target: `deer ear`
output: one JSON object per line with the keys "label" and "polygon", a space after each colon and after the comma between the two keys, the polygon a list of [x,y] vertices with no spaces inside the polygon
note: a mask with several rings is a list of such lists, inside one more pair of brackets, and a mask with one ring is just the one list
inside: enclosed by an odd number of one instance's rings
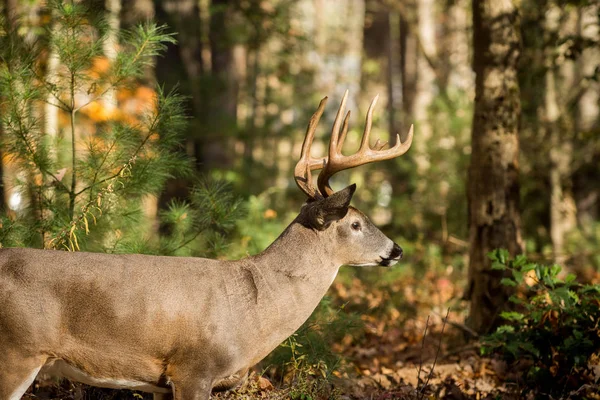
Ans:
{"label": "deer ear", "polygon": [[349,204],[356,189],[356,184],[352,184],[344,189],[337,192],[326,198],[319,200],[312,204],[308,214],[310,225],[317,230],[324,230],[333,222],[344,218],[348,211]]}

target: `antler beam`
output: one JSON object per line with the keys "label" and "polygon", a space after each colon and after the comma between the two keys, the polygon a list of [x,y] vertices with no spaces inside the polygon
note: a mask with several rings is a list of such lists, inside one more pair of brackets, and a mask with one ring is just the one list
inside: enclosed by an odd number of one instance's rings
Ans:
{"label": "antler beam", "polygon": [[[302,149],[301,157],[295,168],[295,179],[301,190],[311,198],[316,199],[329,196],[334,193],[329,183],[329,179],[337,172],[373,162],[387,160],[403,155],[411,147],[414,129],[411,124],[406,141],[401,143],[400,135],[396,134],[396,142],[393,147],[383,150],[387,143],[381,143],[378,139],[374,146],[370,146],[369,140],[372,124],[372,117],[374,108],[378,100],[378,95],[373,99],[369,107],[366,118],[365,126],[359,150],[354,154],[344,157],[342,150],[348,129],[349,110],[342,123],[342,118],[346,106],[348,91],[346,91],[343,97],[333,124],[329,146],[328,157],[314,158],[310,155],[310,148],[314,139],[315,130],[327,101],[327,96],[322,100],[317,110],[310,120]],[[312,183],[311,170],[323,169],[317,179],[318,191]]]}

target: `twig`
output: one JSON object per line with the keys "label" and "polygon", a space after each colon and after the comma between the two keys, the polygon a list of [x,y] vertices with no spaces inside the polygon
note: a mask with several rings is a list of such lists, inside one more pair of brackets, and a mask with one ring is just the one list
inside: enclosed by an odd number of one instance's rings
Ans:
{"label": "twig", "polygon": [[470,246],[468,242],[455,237],[456,236],[450,235],[449,234],[447,241],[458,246],[465,247],[465,248]]}
{"label": "twig", "polygon": [[441,344],[443,337],[444,330],[448,319],[450,308],[448,308],[447,311],[446,315],[443,321],[442,329],[441,331],[435,358],[430,371],[427,377],[427,379],[422,389],[422,393],[420,394],[424,395],[424,391],[426,387],[427,387],[431,377],[432,377],[437,360],[438,359],[441,347]]}
{"label": "twig", "polygon": [[427,334],[430,316],[428,315],[426,322],[426,325],[424,331],[422,342],[420,355],[419,360],[419,364],[417,380],[417,390],[419,390],[419,387],[421,379],[420,376],[422,369],[423,360],[422,360],[424,348],[425,340]]}
{"label": "twig", "polygon": [[168,251],[165,255],[171,255],[173,254],[180,249],[183,248],[200,236],[204,229],[202,229],[197,232],[189,239],[184,242],[175,248]]}
{"label": "twig", "polygon": [[444,353],[444,357],[449,357],[460,353],[465,351],[472,350],[476,350],[481,345],[478,343],[471,343],[469,344],[455,348]]}
{"label": "twig", "polygon": [[472,337],[472,338],[477,339],[479,338],[479,334],[475,331],[469,327],[464,324],[459,323],[451,321],[447,321],[446,323],[452,326],[461,330]]}
{"label": "twig", "polygon": [[[155,132],[157,124],[159,120],[159,116],[162,110],[158,109],[154,118],[154,119],[150,125],[146,136],[138,146],[134,152],[132,157],[137,158],[138,154],[145,145],[149,139]],[[82,193],[93,188],[94,187],[108,181],[112,180],[120,175],[127,164],[123,165],[116,173],[112,175],[94,183],[73,194],[76,198],[78,196]]]}
{"label": "twig", "polygon": [[570,392],[568,397],[566,398],[571,400],[572,396],[579,396],[584,392],[589,389],[597,390],[600,389],[600,386],[596,384],[584,384],[579,388],[575,390]]}

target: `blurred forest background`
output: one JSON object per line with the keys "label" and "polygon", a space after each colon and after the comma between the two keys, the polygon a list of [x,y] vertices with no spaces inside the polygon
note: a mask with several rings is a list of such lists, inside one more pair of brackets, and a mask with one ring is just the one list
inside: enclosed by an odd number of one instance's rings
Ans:
{"label": "blurred forest background", "polygon": [[[524,281],[518,272],[525,261],[508,259],[524,252],[530,261],[523,273],[558,263],[564,270],[548,272],[557,283],[598,289],[600,262],[600,5],[592,0],[436,0],[83,0],[79,1],[3,0],[0,99],[2,246],[238,258],[263,251],[294,218],[304,199],[292,177],[308,121],[323,95],[330,98],[312,153],[323,155],[337,105],[347,88],[352,114],[346,148],[357,148],[370,98],[381,95],[372,130],[375,137],[393,141],[397,132],[404,138],[411,124],[416,126],[412,149],[401,158],[338,174],[333,183],[337,189],[357,182],[355,204],[404,249],[405,261],[393,270],[344,268],[313,319],[263,366],[269,380],[303,383],[310,398],[331,397],[336,390],[361,398],[369,390],[410,396],[402,385],[452,394],[456,387],[465,396],[511,391],[499,383],[510,379],[507,364],[483,359],[465,341],[500,326],[499,316],[514,288],[500,280],[512,275],[515,287]],[[428,374],[441,346],[452,380],[440,373]],[[598,326],[586,350],[582,365],[595,365],[590,356],[598,352]],[[552,354],[545,371],[556,378],[560,362]],[[508,248],[510,256],[497,252],[493,263],[486,254],[497,248]],[[331,378],[353,381],[350,389],[339,383],[328,387]],[[260,391],[269,386],[261,376],[252,390]],[[315,384],[320,376],[328,380],[326,387]],[[534,351],[516,357],[536,359]],[[572,306],[583,309],[581,295]],[[539,325],[555,327],[547,317]],[[548,301],[549,312],[560,303]]]}

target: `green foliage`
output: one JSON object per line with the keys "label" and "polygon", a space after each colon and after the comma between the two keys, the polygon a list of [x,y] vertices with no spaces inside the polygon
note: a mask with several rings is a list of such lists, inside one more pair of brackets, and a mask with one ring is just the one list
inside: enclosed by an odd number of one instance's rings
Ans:
{"label": "green foliage", "polygon": [[234,195],[230,184],[224,181],[212,180],[201,180],[194,187],[190,195],[189,203],[172,202],[167,211],[163,213],[162,220],[166,222],[172,230],[170,234],[161,238],[161,254],[178,254],[179,250],[189,245],[199,237],[201,246],[194,247],[204,249],[201,251],[193,251],[192,255],[198,256],[213,257],[224,254],[231,243],[226,236],[236,228],[236,222],[244,217],[246,212],[246,203],[239,197]]}
{"label": "green foliage", "polygon": [[[46,42],[40,41],[30,45],[14,31],[1,36],[0,71],[0,105],[4,134],[2,138],[3,152],[19,170],[14,185],[22,200],[11,220],[0,228],[3,244],[78,250],[84,248],[95,249],[126,222],[133,222],[140,214],[139,205],[144,195],[160,193],[167,179],[188,174],[191,170],[191,163],[181,148],[181,133],[186,124],[181,96],[173,91],[166,93],[159,87],[155,88],[155,95],[144,112],[127,118],[110,116],[101,123],[90,127],[81,111],[93,105],[101,108],[101,101],[118,90],[137,84],[155,57],[163,52],[167,44],[175,42],[171,34],[165,34],[165,28],[150,23],[123,32],[115,60],[105,70],[94,67],[103,57],[104,45],[110,32],[106,22],[84,4],[52,1],[48,11],[52,18]],[[70,126],[53,136],[47,131],[39,112],[46,107],[55,108],[67,118]],[[52,69],[43,65],[44,55],[48,50],[58,58],[58,65]],[[13,235],[28,230],[30,235]]]}
{"label": "green foliage", "polygon": [[[262,251],[266,248],[279,236],[286,226],[286,222],[290,222],[295,215],[288,215],[277,217],[277,212],[269,207],[270,200],[268,191],[257,196],[250,196],[247,203],[247,215],[237,223],[237,230],[241,237],[241,245],[238,249],[236,256],[242,257],[246,254],[256,254]],[[260,229],[256,228],[260,225]]]}
{"label": "green foliage", "polygon": [[538,386],[549,392],[562,391],[567,386],[583,384],[589,378],[588,371],[593,355],[600,353],[600,315],[598,311],[600,304],[600,285],[584,285],[577,283],[575,274],[566,274],[563,278],[562,268],[558,265],[545,265],[529,262],[523,254],[510,260],[508,251],[501,249],[489,253],[493,269],[511,272],[512,277],[502,279],[502,284],[518,288],[518,292],[509,299],[515,304],[515,311],[508,311],[501,314],[507,323],[497,328],[495,332],[484,338],[483,353],[497,352],[509,361],[530,360],[531,364],[528,370],[527,378],[532,386]]}

